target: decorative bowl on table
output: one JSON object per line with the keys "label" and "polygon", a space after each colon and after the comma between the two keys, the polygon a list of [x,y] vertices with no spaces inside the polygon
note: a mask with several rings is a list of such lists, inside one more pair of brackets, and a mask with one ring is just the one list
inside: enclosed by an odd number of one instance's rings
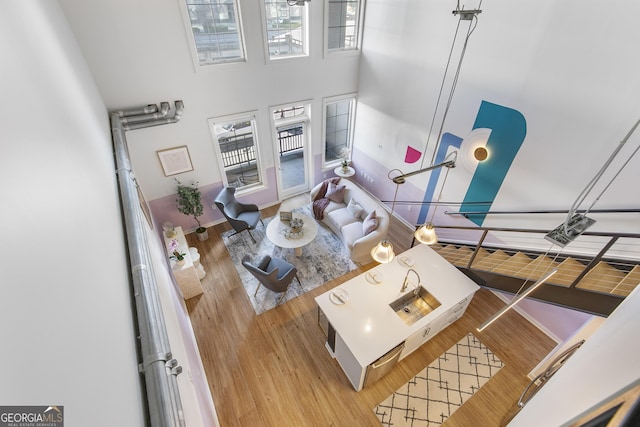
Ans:
{"label": "decorative bowl on table", "polygon": [[294,218],[289,221],[289,228],[283,231],[286,238],[293,239],[299,238],[303,236],[303,229],[304,221],[299,218]]}
{"label": "decorative bowl on table", "polygon": [[304,221],[302,219],[298,218],[294,218],[290,220],[289,225],[292,233],[300,233],[304,225]]}

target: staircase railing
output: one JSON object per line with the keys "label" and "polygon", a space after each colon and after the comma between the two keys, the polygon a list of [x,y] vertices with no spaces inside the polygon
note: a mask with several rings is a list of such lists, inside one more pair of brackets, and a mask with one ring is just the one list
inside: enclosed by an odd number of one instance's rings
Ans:
{"label": "staircase railing", "polygon": [[[434,226],[439,234],[439,243],[460,246],[466,246],[473,251],[465,265],[457,265],[461,270],[481,284],[515,293],[524,279],[514,277],[510,280],[495,273],[474,270],[474,264],[482,248],[490,251],[501,250],[511,252],[522,252],[530,256],[545,254],[559,259],[574,258],[585,266],[569,286],[548,286],[546,290],[539,293],[549,297],[550,301],[595,314],[608,315],[625,297],[618,295],[605,294],[575,287],[589,272],[603,260],[619,269],[631,270],[634,266],[640,264],[640,233],[586,231],[567,247],[561,248],[542,239],[549,230],[522,228],[460,226],[444,226]],[[542,241],[548,248],[546,252],[542,248]],[[603,302],[600,308],[598,301]],[[575,306],[570,301],[576,301]]]}

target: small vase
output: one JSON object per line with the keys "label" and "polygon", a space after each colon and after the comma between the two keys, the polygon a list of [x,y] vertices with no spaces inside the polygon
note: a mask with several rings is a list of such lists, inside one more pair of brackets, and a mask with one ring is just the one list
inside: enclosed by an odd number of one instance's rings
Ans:
{"label": "small vase", "polygon": [[347,165],[343,165],[342,167],[342,171],[343,173],[347,173],[348,171],[348,167]]}
{"label": "small vase", "polygon": [[180,260],[176,260],[176,266],[180,267],[184,266],[184,265],[186,261],[187,260],[184,259]]}

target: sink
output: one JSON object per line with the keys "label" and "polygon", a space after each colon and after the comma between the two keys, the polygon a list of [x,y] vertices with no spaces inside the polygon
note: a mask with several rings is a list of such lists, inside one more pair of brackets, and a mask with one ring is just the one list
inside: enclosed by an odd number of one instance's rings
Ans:
{"label": "sink", "polygon": [[409,325],[413,324],[439,307],[442,304],[428,291],[424,287],[420,286],[417,289],[406,294],[392,302],[389,305],[405,324]]}

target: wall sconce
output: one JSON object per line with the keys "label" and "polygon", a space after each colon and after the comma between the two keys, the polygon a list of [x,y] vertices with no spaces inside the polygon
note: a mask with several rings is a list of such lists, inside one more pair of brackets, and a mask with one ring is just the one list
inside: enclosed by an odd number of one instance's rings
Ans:
{"label": "wall sconce", "polygon": [[483,161],[485,160],[489,157],[489,153],[486,147],[482,146],[476,147],[473,153],[473,157],[478,161]]}

